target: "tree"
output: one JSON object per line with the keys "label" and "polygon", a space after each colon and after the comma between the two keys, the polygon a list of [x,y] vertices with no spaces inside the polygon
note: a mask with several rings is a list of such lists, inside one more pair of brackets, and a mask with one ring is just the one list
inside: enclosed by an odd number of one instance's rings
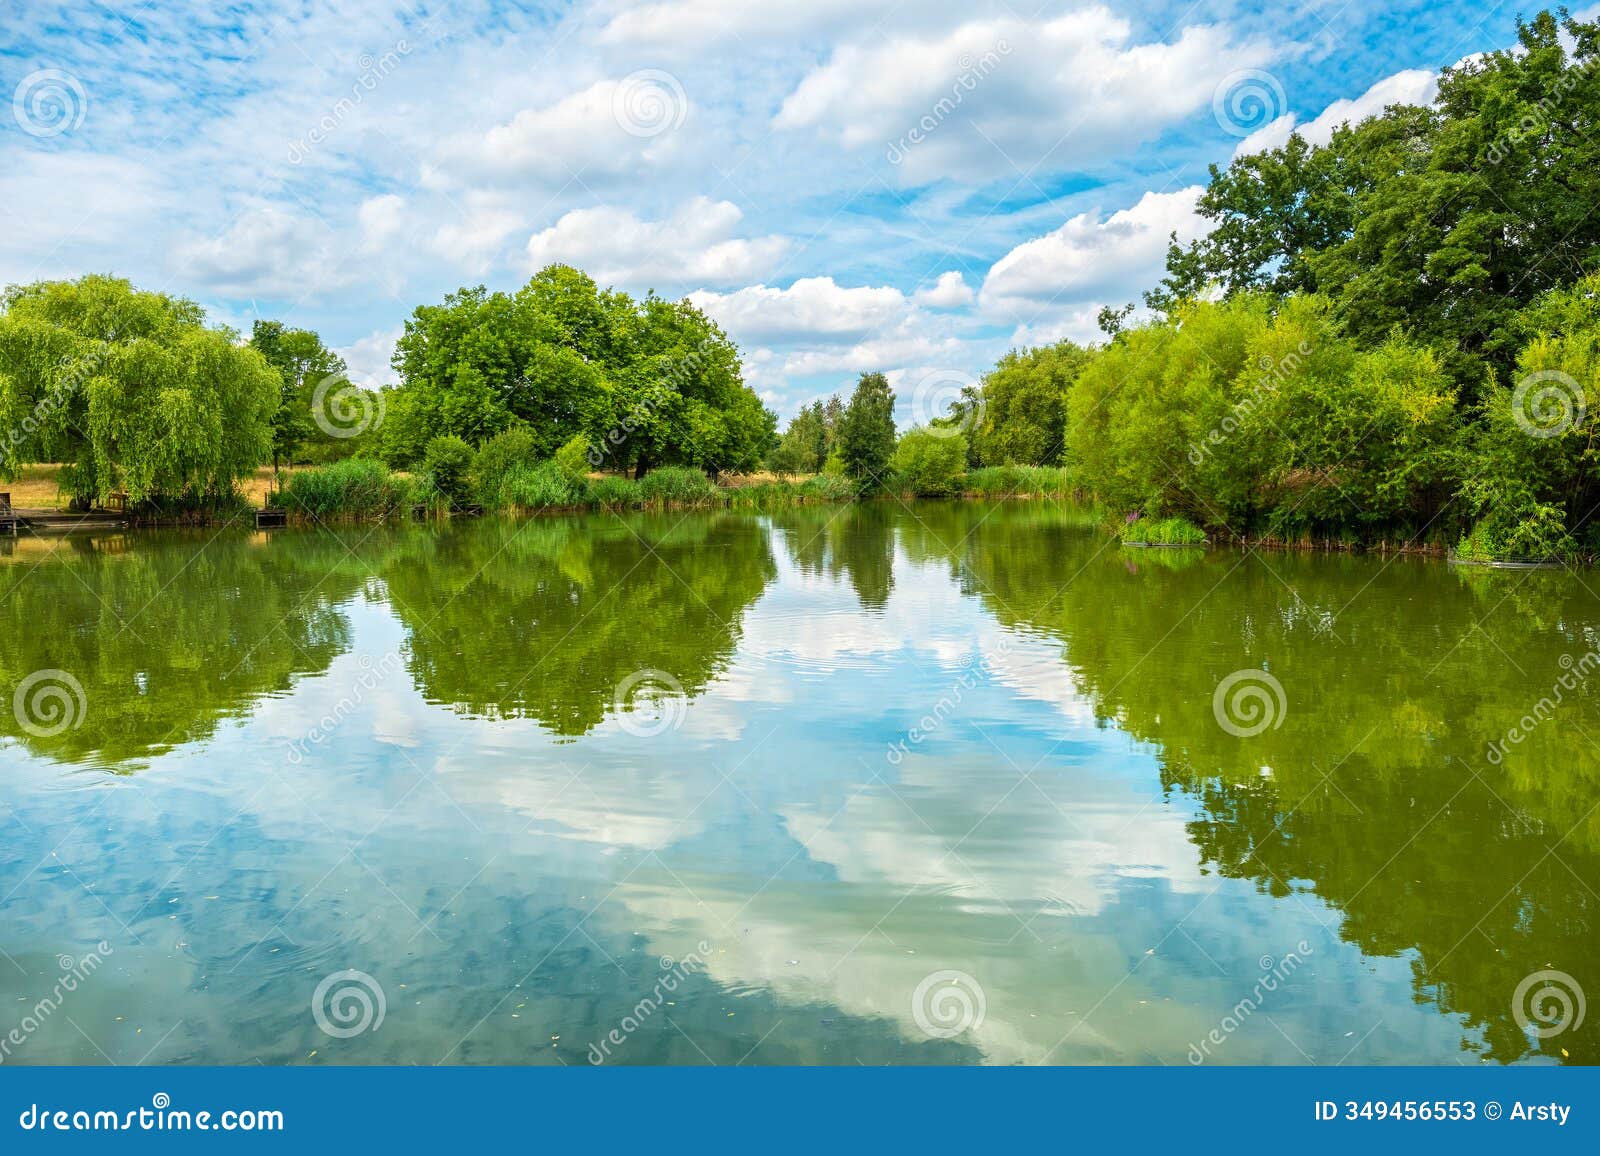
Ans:
{"label": "tree", "polygon": [[[280,321],[258,320],[254,323],[250,346],[260,352],[279,374],[281,381],[279,406],[272,420],[273,430],[272,456],[275,473],[283,460],[292,465],[301,444],[318,438],[322,431],[314,421],[312,410],[314,390],[327,377],[344,374],[346,367],[344,360],[325,346],[319,336],[311,330],[288,328]],[[335,441],[324,434],[322,440]]]}
{"label": "tree", "polygon": [[1064,447],[1067,399],[1071,385],[1091,356],[1089,351],[1067,340],[1051,347],[1009,352],[985,378],[967,423],[972,435],[977,463],[984,465],[1010,464],[1053,465],[1059,461]]}
{"label": "tree", "polygon": [[895,428],[893,414],[894,396],[882,372],[863,372],[840,421],[839,448],[847,475],[866,493],[881,488],[895,445]]}
{"label": "tree", "polygon": [[547,458],[578,434],[589,439],[593,464],[643,472],[656,465],[693,465],[712,473],[750,468],[764,459],[775,441],[775,419],[743,381],[737,347],[691,302],[598,290],[592,279],[567,265],[544,268],[515,294],[491,293],[481,286],[450,294],[442,305],[419,307],[408,322],[393,362],[403,383],[391,399],[383,440],[385,457],[395,466],[415,463],[431,437],[450,433],[476,445],[515,425],[529,429],[539,458]]}
{"label": "tree", "polygon": [[259,352],[240,344],[232,330],[206,327],[201,307],[187,300],[135,290],[128,281],[102,276],[87,276],[75,282],[44,282],[8,289],[0,300],[0,425],[8,430],[0,467],[13,477],[20,463],[64,462],[61,484],[80,509],[108,491],[124,489],[135,502],[158,497],[208,499],[227,495],[269,455],[280,392],[279,377]]}
{"label": "tree", "polygon": [[958,432],[915,427],[900,438],[891,458],[891,465],[897,485],[918,496],[941,497],[955,493],[966,468],[967,454],[966,438]]}
{"label": "tree", "polygon": [[818,400],[802,408],[791,420],[788,428],[772,455],[771,465],[776,472],[788,474],[810,474],[819,471],[832,449],[834,435],[828,424],[827,412],[822,401]]}

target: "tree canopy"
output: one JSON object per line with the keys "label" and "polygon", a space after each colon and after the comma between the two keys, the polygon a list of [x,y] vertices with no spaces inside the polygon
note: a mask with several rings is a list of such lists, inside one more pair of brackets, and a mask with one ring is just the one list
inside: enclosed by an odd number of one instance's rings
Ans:
{"label": "tree canopy", "polygon": [[20,465],[32,462],[64,462],[62,485],[80,504],[112,490],[124,490],[136,501],[159,496],[224,496],[269,455],[280,392],[279,377],[258,351],[240,345],[231,330],[206,326],[200,306],[180,298],[135,290],[128,281],[102,276],[88,276],[72,282],[44,282],[8,289],[0,299],[0,426],[7,430],[0,466],[11,477]]}
{"label": "tree canopy", "polygon": [[596,465],[644,471],[656,465],[691,465],[713,472],[750,468],[764,458],[774,443],[776,420],[743,381],[737,347],[693,303],[599,289],[588,276],[566,265],[544,268],[514,295],[470,287],[449,295],[441,305],[419,307],[407,322],[393,361],[402,383],[391,400],[383,440],[384,456],[397,465],[416,463],[431,437],[449,433],[476,445],[509,428],[524,427],[531,431],[538,457],[547,458],[578,434],[588,438]]}

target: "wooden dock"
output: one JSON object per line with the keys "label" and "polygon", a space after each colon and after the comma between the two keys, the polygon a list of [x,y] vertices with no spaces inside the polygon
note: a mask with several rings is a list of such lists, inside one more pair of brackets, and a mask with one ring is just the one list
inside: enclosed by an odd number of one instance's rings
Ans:
{"label": "wooden dock", "polygon": [[84,512],[63,512],[59,510],[13,507],[8,493],[0,493],[0,535],[15,536],[24,530],[37,534],[48,534],[125,528],[128,524],[127,514],[112,510],[96,509]]}

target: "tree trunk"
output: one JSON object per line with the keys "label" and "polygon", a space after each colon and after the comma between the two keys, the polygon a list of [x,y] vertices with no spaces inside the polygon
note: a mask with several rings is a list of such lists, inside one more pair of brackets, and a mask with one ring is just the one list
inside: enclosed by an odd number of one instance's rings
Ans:
{"label": "tree trunk", "polygon": [[635,464],[634,481],[642,480],[648,471],[648,464],[645,459],[641,457]]}

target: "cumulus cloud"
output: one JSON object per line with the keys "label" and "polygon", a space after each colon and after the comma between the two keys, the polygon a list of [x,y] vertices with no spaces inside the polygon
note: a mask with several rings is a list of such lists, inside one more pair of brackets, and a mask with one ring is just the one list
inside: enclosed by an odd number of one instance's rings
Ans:
{"label": "cumulus cloud", "polygon": [[549,105],[524,109],[478,136],[451,143],[443,149],[440,162],[429,167],[425,175],[428,184],[442,187],[455,183],[464,167],[467,175],[484,179],[533,179],[555,185],[575,178],[588,182],[638,172],[671,154],[691,107],[682,85],[664,72],[639,72],[620,79],[602,79]]}
{"label": "cumulus cloud", "polygon": [[1286,113],[1246,137],[1235,150],[1234,158],[1281,147],[1296,130],[1311,145],[1324,145],[1330,142],[1336,129],[1343,124],[1355,124],[1380,113],[1391,105],[1426,105],[1432,103],[1438,93],[1438,74],[1426,69],[1412,69],[1396,73],[1379,81],[1355,98],[1336,100],[1313,120],[1301,125],[1293,112]]}
{"label": "cumulus cloud", "polygon": [[1043,313],[1091,312],[1100,304],[1123,303],[1158,280],[1163,270],[1169,236],[1176,231],[1181,243],[1202,234],[1205,223],[1194,210],[1203,188],[1195,185],[1172,193],[1146,192],[1135,205],[1103,217],[1098,209],[1075,215],[1050,233],[1021,243],[993,264],[980,291],[983,308],[996,316],[1031,324]]}
{"label": "cumulus cloud", "polygon": [[914,295],[914,301],[918,304],[937,309],[952,309],[971,303],[974,298],[973,290],[966,284],[961,272],[952,270],[941,274],[933,286],[918,290]]}
{"label": "cumulus cloud", "polygon": [[192,239],[179,246],[175,259],[177,275],[186,282],[204,286],[215,294],[242,298],[271,297],[293,300],[317,296],[351,283],[355,271],[346,267],[347,252],[341,252],[338,237],[330,226],[318,219],[269,206],[244,211],[220,235]]}
{"label": "cumulus cloud", "polygon": [[1100,6],[1037,22],[1008,19],[970,22],[943,34],[898,36],[842,46],[825,65],[811,71],[784,101],[774,123],[781,129],[812,129],[848,148],[878,148],[912,181],[970,172],[976,180],[992,176],[998,163],[1026,170],[1047,160],[1058,167],[1104,160],[1107,155],[1122,153],[1211,103],[1217,81],[1231,71],[1260,66],[1276,51],[1262,41],[1240,42],[1220,25],[1191,25],[1171,41],[1136,42],[1130,23]]}
{"label": "cumulus cloud", "polygon": [[404,333],[404,326],[389,330],[380,330],[349,345],[335,350],[346,362],[348,380],[368,388],[376,388],[393,383],[398,379],[390,364],[397,342]]}
{"label": "cumulus cloud", "polygon": [[742,336],[760,343],[805,337],[860,338],[904,317],[909,303],[901,290],[885,286],[842,287],[829,276],[798,279],[787,289],[758,284],[726,293],[698,292],[690,295],[693,301],[722,324],[736,339]]}
{"label": "cumulus cloud", "polygon": [[526,249],[530,267],[536,269],[558,261],[582,267],[600,282],[645,287],[668,284],[701,286],[734,284],[768,274],[790,246],[781,234],[749,238],[735,236],[744,214],[734,203],[695,196],[670,217],[655,221],[643,220],[629,209],[609,206],[573,210],[528,240]]}

